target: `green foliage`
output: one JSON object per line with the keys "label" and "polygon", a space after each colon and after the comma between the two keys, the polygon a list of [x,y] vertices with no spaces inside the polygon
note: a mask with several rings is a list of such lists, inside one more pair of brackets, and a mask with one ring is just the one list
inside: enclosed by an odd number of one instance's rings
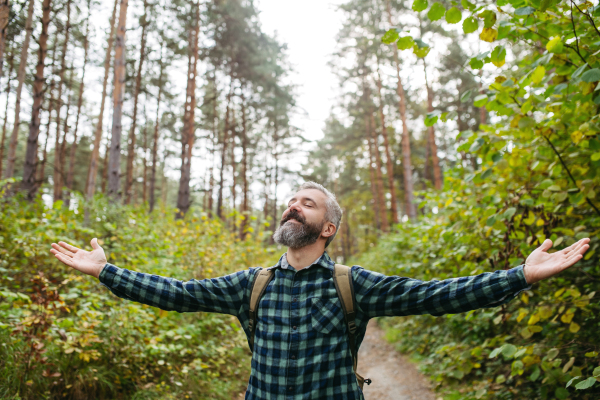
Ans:
{"label": "green foliage", "polygon": [[59,201],[48,209],[41,201],[29,203],[13,199],[4,199],[0,206],[0,398],[29,399],[67,398],[72,399],[169,399],[196,398],[229,399],[244,389],[250,363],[246,338],[235,317],[216,314],[168,312],[117,298],[94,279],[80,274],[56,261],[49,251],[50,243],[63,240],[85,248],[92,237],[98,237],[110,262],[122,267],[186,280],[207,278],[266,263],[270,253],[264,249],[262,230],[254,232],[246,241],[241,241],[218,221],[209,219],[204,214],[188,215],[185,220],[175,221],[173,209],[156,210],[149,216],[143,208],[124,207],[114,208],[101,199],[93,202],[89,227],[84,225],[82,201],[72,210],[66,210]]}

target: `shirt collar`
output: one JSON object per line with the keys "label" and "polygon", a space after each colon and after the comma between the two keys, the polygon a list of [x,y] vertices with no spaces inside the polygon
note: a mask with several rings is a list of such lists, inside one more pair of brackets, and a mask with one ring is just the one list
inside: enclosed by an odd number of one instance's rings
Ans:
{"label": "shirt collar", "polygon": [[[309,268],[313,266],[313,265],[317,265],[328,269],[333,272],[335,263],[331,259],[326,250],[322,255],[309,266],[304,269]],[[294,269],[294,267],[289,264],[287,260],[287,252],[282,255],[277,263],[273,266],[268,269],[278,268],[287,269]]]}

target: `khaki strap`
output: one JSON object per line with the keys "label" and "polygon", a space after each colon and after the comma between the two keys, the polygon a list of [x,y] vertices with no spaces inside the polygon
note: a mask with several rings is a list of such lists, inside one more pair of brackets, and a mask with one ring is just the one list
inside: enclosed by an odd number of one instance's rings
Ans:
{"label": "khaki strap", "polygon": [[258,304],[274,274],[274,270],[262,269],[254,276],[256,276],[254,280],[250,299],[249,318],[249,329],[250,333],[249,338],[250,350],[253,351],[254,339],[257,320],[257,316]]}
{"label": "khaki strap", "polygon": [[369,386],[372,380],[363,378],[357,371],[357,363],[358,361],[356,345],[356,337],[357,327],[355,322],[356,310],[351,271],[351,268],[347,266],[339,264],[335,264],[333,278],[337,293],[341,303],[348,329],[350,350],[353,358],[353,368],[359,386],[362,391],[365,381]]}

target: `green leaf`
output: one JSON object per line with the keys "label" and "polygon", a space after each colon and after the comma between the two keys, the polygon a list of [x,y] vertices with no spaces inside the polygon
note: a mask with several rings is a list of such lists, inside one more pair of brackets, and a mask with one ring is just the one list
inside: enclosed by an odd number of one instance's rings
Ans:
{"label": "green leaf", "polygon": [[428,18],[432,21],[436,21],[440,19],[445,15],[446,11],[445,7],[440,3],[436,2],[434,3],[433,3],[430,9],[427,14]]}
{"label": "green leaf", "polygon": [[[552,361],[559,353],[559,350],[555,348],[553,348],[548,351],[547,356],[548,361]],[[533,215],[532,213],[531,215]]]}
{"label": "green leaf", "polygon": [[481,107],[485,105],[487,103],[488,99],[487,95],[483,94],[479,95],[474,98],[474,106],[477,107]]}
{"label": "green leaf", "polygon": [[555,390],[555,397],[559,400],[563,400],[567,399],[569,395],[569,391],[566,389],[561,387],[557,387]]}
{"label": "green leaf", "polygon": [[512,207],[510,207],[503,213],[503,217],[504,219],[508,219],[512,218],[512,217],[516,212],[516,208]]}
{"label": "green leaf", "polygon": [[492,28],[496,22],[497,18],[497,17],[496,13],[490,10],[485,10],[478,14],[478,17],[484,20],[484,28]]}
{"label": "green leaf", "polygon": [[468,90],[462,94],[460,100],[463,104],[464,103],[470,100],[472,92],[471,90]]}
{"label": "green leaf", "polygon": [[593,82],[600,81],[600,69],[596,68],[594,68],[590,70],[583,73],[581,77],[582,81],[587,82]]}
{"label": "green leaf", "polygon": [[467,0],[461,0],[461,5],[462,5],[464,9],[471,11],[475,10],[476,9],[476,5],[472,3]]}
{"label": "green leaf", "polygon": [[564,45],[560,37],[561,36],[557,36],[552,39],[546,44],[546,49],[551,53],[557,53],[555,54],[562,53],[562,52],[564,48]]}
{"label": "green leaf", "polygon": [[590,388],[594,385],[596,381],[595,377],[590,377],[582,381],[575,385],[575,388],[578,390],[584,390]]}
{"label": "green leaf", "polygon": [[591,161],[596,161],[600,160],[600,152],[598,152],[591,155]]}
{"label": "green leaf", "polygon": [[588,66],[588,65],[586,62],[585,64],[578,68],[572,73],[571,78],[574,79],[580,76],[585,70]]}
{"label": "green leaf", "polygon": [[499,347],[495,349],[490,353],[489,358],[494,358],[498,356],[502,351],[502,347]]}
{"label": "green leaf", "polygon": [[515,10],[514,14],[518,16],[526,16],[532,14],[536,11],[535,8],[534,8],[530,6],[525,6],[527,7],[522,7]]}
{"label": "green leaf", "polygon": [[475,57],[470,60],[469,64],[472,69],[480,69],[483,67],[484,63],[483,61],[478,59]]}
{"label": "green leaf", "polygon": [[382,37],[382,42],[388,44],[394,43],[398,39],[399,35],[396,29],[389,29]]}
{"label": "green leaf", "polygon": [[446,13],[445,18],[448,23],[453,24],[459,23],[462,19],[462,14],[460,10],[456,7],[451,7]]}
{"label": "green leaf", "polygon": [[600,366],[598,367],[596,367],[593,371],[592,375],[595,377],[596,377],[600,376]]}
{"label": "green leaf", "polygon": [[414,39],[414,43],[420,48],[426,48],[431,47],[428,44],[424,42],[421,38],[416,38],[418,39]]}
{"label": "green leaf", "polygon": [[495,41],[498,35],[498,31],[494,29],[490,28],[484,28],[481,33],[480,35],[480,39],[482,40],[490,43]]}
{"label": "green leaf", "polygon": [[464,20],[462,25],[464,34],[468,34],[477,31],[478,27],[478,22],[474,17],[470,16]]}
{"label": "green leaf", "polygon": [[580,376],[576,376],[574,377],[568,381],[568,382],[565,387],[566,388],[567,388],[577,379],[582,377]]}
{"label": "green leaf", "polygon": [[515,346],[511,344],[505,344],[503,347],[502,353],[505,358],[510,358],[515,354],[517,350],[516,346]]}
{"label": "green leaf", "polygon": [[422,11],[426,9],[428,5],[428,1],[426,0],[415,0],[412,6],[413,11],[418,12]]}
{"label": "green leaf", "polygon": [[404,37],[400,37],[398,40],[397,45],[398,49],[402,50],[406,50],[412,48],[414,45],[414,41],[412,37],[408,36]]}
{"label": "green leaf", "polygon": [[417,44],[416,43],[413,47],[413,51],[415,55],[419,58],[423,58],[428,54],[431,49],[430,47],[421,47]]}
{"label": "green leaf", "polygon": [[504,65],[505,64],[506,50],[503,46],[496,46],[492,52],[491,55],[491,61],[495,66],[500,67]]}
{"label": "green leaf", "polygon": [[435,110],[432,112],[427,114],[425,118],[424,122],[427,127],[433,126],[437,121],[441,113],[441,111],[439,110]]}

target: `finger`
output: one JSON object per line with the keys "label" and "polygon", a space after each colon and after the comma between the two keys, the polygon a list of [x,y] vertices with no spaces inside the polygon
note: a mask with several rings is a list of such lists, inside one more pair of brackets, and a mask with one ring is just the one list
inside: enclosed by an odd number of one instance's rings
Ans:
{"label": "finger", "polygon": [[583,256],[582,254],[577,253],[568,257],[563,263],[561,267],[564,269],[565,269],[571,266],[580,260]]}
{"label": "finger", "polygon": [[101,247],[98,243],[97,238],[93,238],[90,243],[92,247],[94,250],[101,249]]}
{"label": "finger", "polygon": [[583,244],[584,244],[583,239],[581,239],[570,246],[560,251],[562,253],[566,255],[569,255],[580,246]]}
{"label": "finger", "polygon": [[53,249],[66,255],[70,257],[73,257],[74,255],[73,253],[63,247],[60,246],[54,243],[53,242],[52,247]]}
{"label": "finger", "polygon": [[586,244],[590,241],[589,240],[588,238],[584,238],[575,243],[571,246],[567,249],[569,249],[565,254],[569,256],[578,252],[582,249],[583,246],[587,246],[590,247]]}
{"label": "finger", "polygon": [[55,257],[60,261],[65,264],[71,267],[74,267],[74,263],[72,259],[68,257],[67,257],[61,253],[55,253]]}
{"label": "finger", "polygon": [[550,249],[551,248],[553,244],[552,240],[548,239],[546,239],[536,250],[542,251],[546,251]]}
{"label": "finger", "polygon": [[75,253],[80,250],[80,249],[65,242],[60,241],[59,244],[60,245],[73,252],[74,253]]}

